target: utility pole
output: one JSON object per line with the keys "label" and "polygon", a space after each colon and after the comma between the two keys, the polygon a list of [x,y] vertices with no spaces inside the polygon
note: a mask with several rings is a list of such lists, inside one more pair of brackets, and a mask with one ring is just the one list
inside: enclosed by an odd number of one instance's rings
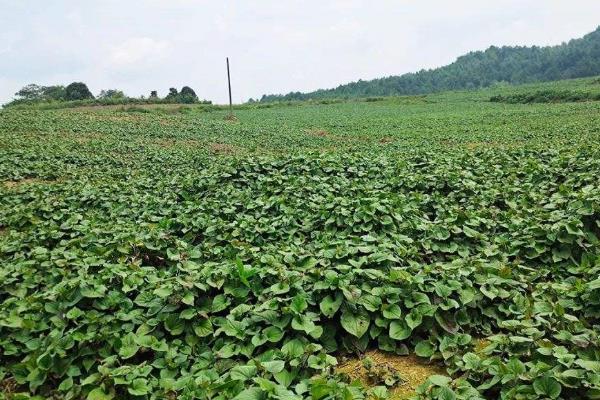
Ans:
{"label": "utility pole", "polygon": [[226,58],[227,66],[228,88],[229,92],[229,119],[233,119],[232,97],[231,89],[230,72],[229,62],[229,58],[228,57]]}

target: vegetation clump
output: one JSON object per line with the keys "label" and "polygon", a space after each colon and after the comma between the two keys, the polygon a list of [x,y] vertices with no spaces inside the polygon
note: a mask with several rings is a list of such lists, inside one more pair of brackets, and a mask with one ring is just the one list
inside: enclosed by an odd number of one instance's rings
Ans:
{"label": "vegetation clump", "polygon": [[52,86],[42,86],[35,84],[27,85],[15,93],[16,98],[2,107],[11,107],[20,106],[51,109],[85,106],[134,105],[169,104],[198,104],[209,105],[213,103],[206,100],[200,100],[193,89],[185,85],[179,93],[176,88],[169,88],[169,94],[164,98],[160,98],[155,90],[151,91],[150,96],[137,98],[127,96],[122,90],[114,89],[101,90],[97,97],[93,95],[85,83],[79,82],[74,82],[65,87],[60,85]]}
{"label": "vegetation clump", "polygon": [[600,92],[577,91],[551,90],[550,89],[528,93],[519,93],[507,95],[495,95],[490,98],[490,102],[508,103],[512,104],[549,103],[572,102],[587,101],[600,101]]}

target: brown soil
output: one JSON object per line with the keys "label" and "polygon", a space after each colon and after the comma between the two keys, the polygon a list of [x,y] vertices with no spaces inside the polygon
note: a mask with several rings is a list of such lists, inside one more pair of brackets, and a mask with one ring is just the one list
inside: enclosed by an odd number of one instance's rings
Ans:
{"label": "brown soil", "polygon": [[367,371],[363,364],[363,358],[368,357],[373,361],[373,365],[386,367],[391,371],[398,372],[405,382],[398,386],[389,390],[391,396],[389,400],[397,400],[406,399],[414,395],[417,387],[424,382],[429,376],[436,375],[446,375],[444,369],[437,365],[429,364],[426,360],[413,355],[405,356],[401,356],[376,350],[367,352],[362,358],[354,359],[344,362],[338,366],[337,372],[347,374],[353,381],[358,380],[367,387],[371,386],[367,376]]}

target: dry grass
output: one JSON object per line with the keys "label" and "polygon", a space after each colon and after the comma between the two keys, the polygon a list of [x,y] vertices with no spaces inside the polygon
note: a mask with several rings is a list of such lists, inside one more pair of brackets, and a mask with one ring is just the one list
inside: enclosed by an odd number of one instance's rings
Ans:
{"label": "dry grass", "polygon": [[233,155],[239,152],[237,148],[234,146],[229,144],[219,143],[210,143],[209,146],[210,149],[213,154]]}
{"label": "dry grass", "polygon": [[18,385],[14,378],[7,378],[3,380],[0,380],[0,394],[1,394],[5,395],[7,399],[10,399],[12,394],[17,391],[18,387]]}
{"label": "dry grass", "polygon": [[474,352],[480,355],[484,355],[486,351],[486,349],[491,343],[488,339],[484,338],[480,339],[475,340]]}
{"label": "dry grass", "polygon": [[307,130],[307,133],[312,136],[323,137],[327,137],[332,135],[327,131],[322,129],[309,129],[311,130]]}
{"label": "dry grass", "polygon": [[241,153],[241,149],[231,144],[211,142],[207,143],[191,139],[155,139],[150,142],[152,145],[167,149],[170,148],[188,148],[186,149],[201,148],[208,149],[213,155],[233,155]]}
{"label": "dry grass", "polygon": [[106,135],[99,133],[64,133],[60,135],[63,139],[64,138],[73,140],[79,144],[84,145],[92,141],[106,139]]}
{"label": "dry grass", "polygon": [[445,371],[439,366],[430,364],[425,360],[412,355],[406,356],[401,356],[376,350],[367,352],[362,358],[354,359],[341,363],[337,369],[337,373],[343,373],[349,376],[353,381],[358,380],[367,387],[373,385],[369,381],[367,369],[363,365],[364,358],[368,357],[373,361],[373,365],[380,367],[384,367],[391,371],[399,373],[404,382],[398,386],[390,389],[390,399],[395,400],[406,399],[415,394],[416,388],[426,380],[430,375],[445,375]]}
{"label": "dry grass", "polygon": [[478,142],[468,142],[457,145],[459,146],[463,146],[470,150],[478,149],[493,148],[504,148],[508,149],[519,148],[524,146],[524,142],[516,141],[512,143],[506,143],[495,141],[480,141]]}
{"label": "dry grass", "polygon": [[[196,140],[190,139],[158,139],[150,141],[151,143],[158,146],[163,148],[180,147],[188,148],[193,147],[198,147],[202,146],[202,143]],[[140,142],[143,144],[145,141]]]}
{"label": "dry grass", "polygon": [[17,181],[6,181],[2,182],[3,186],[8,189],[18,188],[19,187],[24,185],[28,185],[42,183],[51,183],[55,181],[44,180],[36,178],[27,178]]}

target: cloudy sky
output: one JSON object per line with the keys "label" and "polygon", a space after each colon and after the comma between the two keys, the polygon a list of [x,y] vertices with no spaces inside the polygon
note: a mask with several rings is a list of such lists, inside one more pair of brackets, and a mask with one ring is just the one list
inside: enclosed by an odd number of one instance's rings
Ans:
{"label": "cloudy sky", "polygon": [[0,104],[11,99],[14,92],[26,84],[67,84],[72,81],[85,81],[94,93],[106,88],[118,88],[130,95],[148,95],[152,89],[165,96],[169,87],[192,86],[200,97],[223,103],[227,98],[225,56],[231,58],[234,101],[239,102],[268,93],[283,93],[331,87],[351,81],[399,74],[448,64],[461,54],[493,45],[555,45],[583,35],[600,26],[600,0],[453,0],[210,0],[102,0],[94,1],[68,0],[0,0]]}

